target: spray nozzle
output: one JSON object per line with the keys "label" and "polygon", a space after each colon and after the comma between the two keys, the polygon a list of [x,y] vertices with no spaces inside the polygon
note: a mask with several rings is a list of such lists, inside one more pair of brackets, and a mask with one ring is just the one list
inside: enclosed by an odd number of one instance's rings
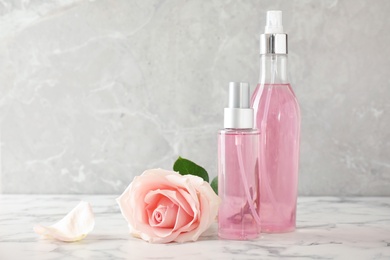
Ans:
{"label": "spray nozzle", "polygon": [[283,34],[282,15],[282,11],[267,11],[267,17],[265,29],[265,33],[268,34]]}

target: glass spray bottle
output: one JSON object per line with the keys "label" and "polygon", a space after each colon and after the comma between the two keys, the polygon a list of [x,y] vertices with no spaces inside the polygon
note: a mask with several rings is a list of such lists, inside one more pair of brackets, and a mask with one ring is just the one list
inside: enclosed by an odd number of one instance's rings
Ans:
{"label": "glass spray bottle", "polygon": [[298,174],[300,127],[300,111],[298,103],[287,77],[287,35],[283,31],[281,11],[268,11],[265,33],[260,35],[260,53],[261,67],[259,83],[252,96],[251,102],[255,115],[255,126],[261,131],[260,146],[260,159],[261,185],[260,190],[261,226],[262,232],[272,233],[294,231],[296,224],[296,209]]}
{"label": "glass spray bottle", "polygon": [[249,84],[245,83],[230,82],[229,87],[229,105],[224,111],[224,129],[219,131],[218,138],[218,193],[222,200],[218,213],[219,223],[218,233],[221,238],[228,239],[244,240],[258,238],[260,231],[259,202],[259,131],[253,128],[253,109],[250,108],[250,93]]}

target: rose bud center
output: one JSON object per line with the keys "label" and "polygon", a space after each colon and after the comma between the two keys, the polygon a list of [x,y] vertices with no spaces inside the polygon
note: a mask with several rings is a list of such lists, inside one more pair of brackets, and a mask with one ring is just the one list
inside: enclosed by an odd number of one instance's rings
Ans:
{"label": "rose bud center", "polygon": [[175,224],[178,212],[178,206],[169,199],[166,197],[162,197],[151,214],[149,214],[149,224],[154,227],[156,227],[173,228]]}

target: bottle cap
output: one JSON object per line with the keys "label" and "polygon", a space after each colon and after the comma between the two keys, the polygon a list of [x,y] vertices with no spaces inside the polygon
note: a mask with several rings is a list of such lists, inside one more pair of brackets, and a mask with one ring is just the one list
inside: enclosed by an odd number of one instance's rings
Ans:
{"label": "bottle cap", "polygon": [[253,129],[253,117],[254,115],[253,110],[250,106],[250,89],[248,83],[238,82],[229,82],[229,100],[228,107],[224,109],[224,128],[233,129]]}

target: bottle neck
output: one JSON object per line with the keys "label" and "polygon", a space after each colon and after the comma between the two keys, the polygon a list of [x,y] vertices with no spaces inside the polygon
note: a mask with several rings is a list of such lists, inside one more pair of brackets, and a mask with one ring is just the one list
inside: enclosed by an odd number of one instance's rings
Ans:
{"label": "bottle neck", "polygon": [[260,73],[259,84],[284,84],[289,83],[288,76],[287,67],[288,69],[287,60],[287,54],[265,54],[260,54]]}

